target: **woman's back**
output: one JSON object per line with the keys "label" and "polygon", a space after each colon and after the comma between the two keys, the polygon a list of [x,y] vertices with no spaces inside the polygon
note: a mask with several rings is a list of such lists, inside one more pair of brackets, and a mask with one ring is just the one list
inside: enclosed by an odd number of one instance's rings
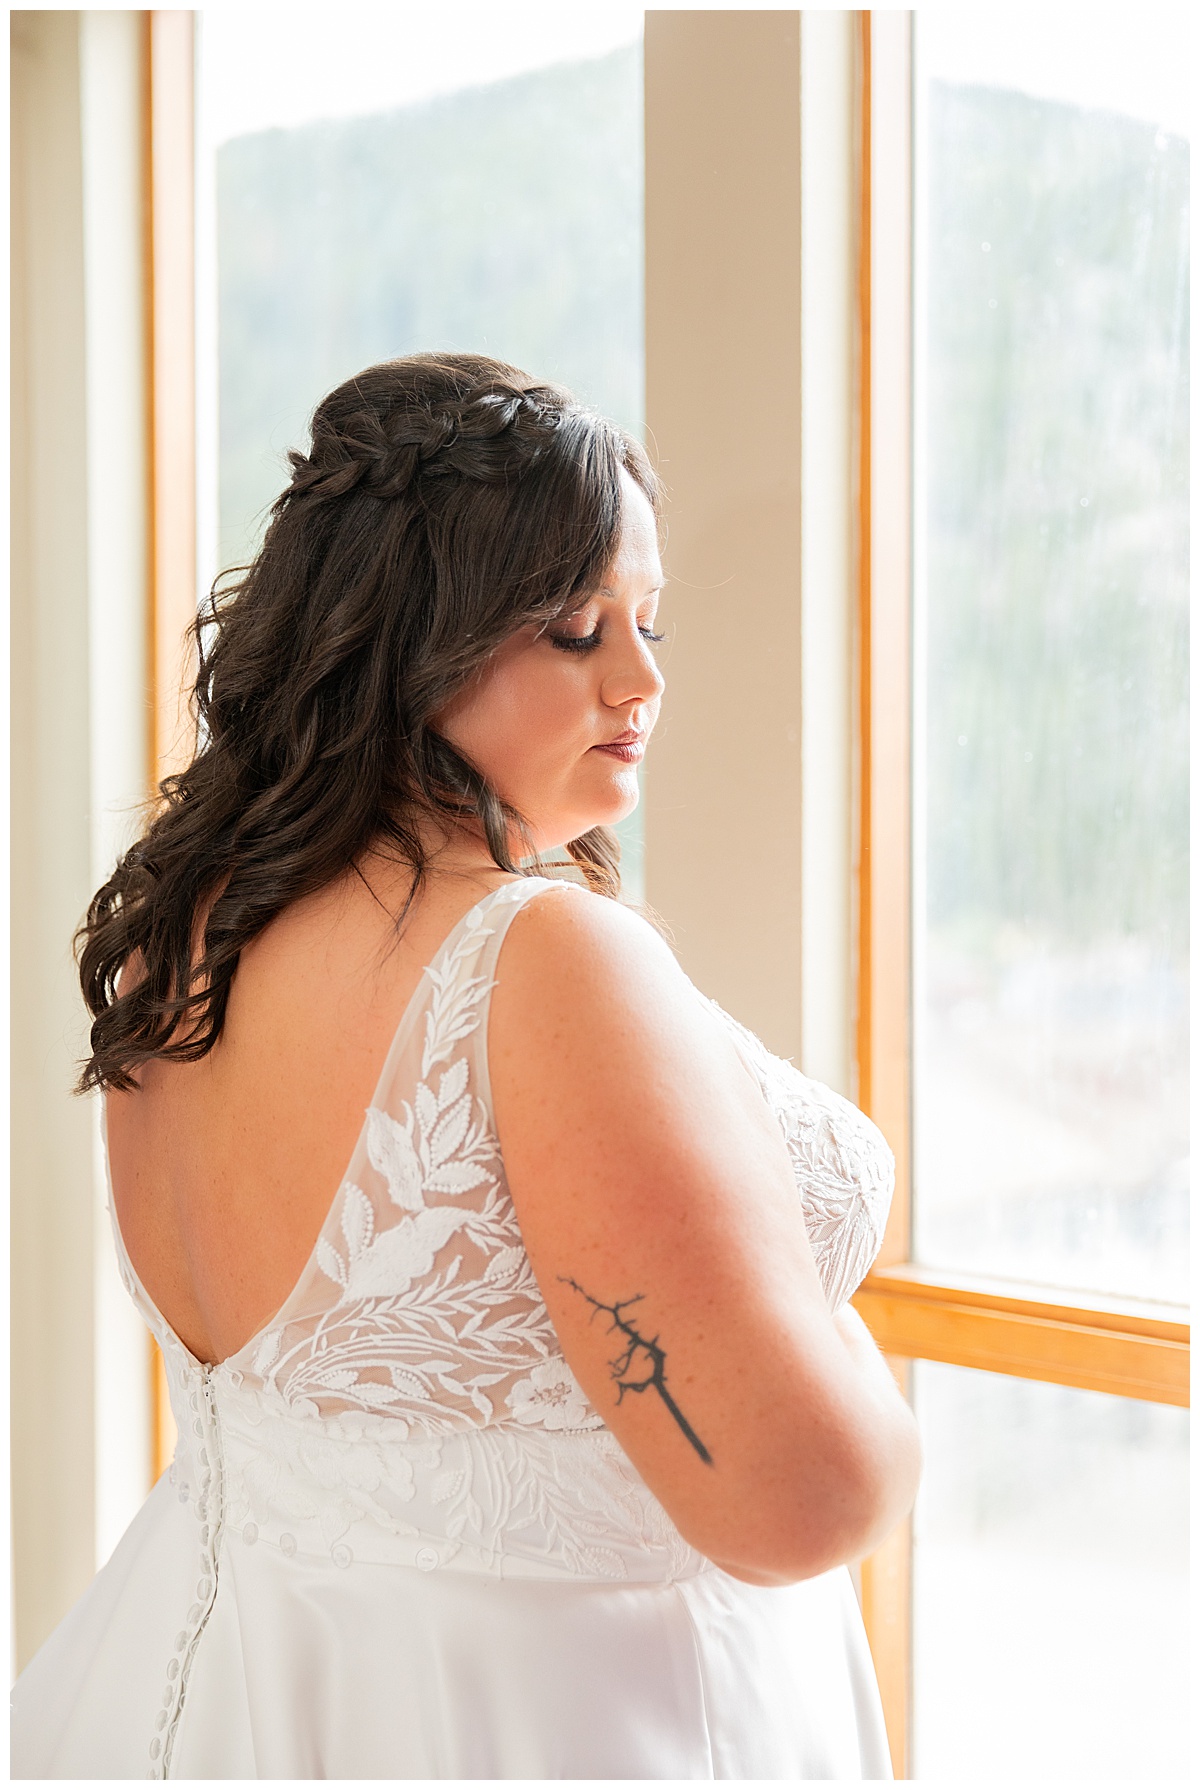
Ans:
{"label": "woman's back", "polygon": [[506,878],[475,866],[444,868],[430,877],[399,930],[396,923],[412,881],[408,870],[375,856],[363,868],[287,909],[245,949],[230,994],[226,1024],[214,1049],[197,1063],[152,1062],[141,1069],[137,1092],[108,1095],[106,1121],[114,1207],[131,1260],[155,1304],[198,1360],[216,1362],[236,1352],[284,1301],[308,1259],[362,1128],[363,1116],[401,1017],[435,951],[467,908]]}

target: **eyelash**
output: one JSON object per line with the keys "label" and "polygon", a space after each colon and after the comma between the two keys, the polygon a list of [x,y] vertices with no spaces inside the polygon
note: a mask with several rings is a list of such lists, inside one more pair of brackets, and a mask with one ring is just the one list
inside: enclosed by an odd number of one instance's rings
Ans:
{"label": "eyelash", "polygon": [[[598,630],[589,635],[578,637],[569,637],[550,635],[546,637],[561,650],[578,653],[587,652],[599,645],[602,637]],[[666,636],[646,628],[639,628],[639,633],[643,639],[652,644],[660,643]]]}

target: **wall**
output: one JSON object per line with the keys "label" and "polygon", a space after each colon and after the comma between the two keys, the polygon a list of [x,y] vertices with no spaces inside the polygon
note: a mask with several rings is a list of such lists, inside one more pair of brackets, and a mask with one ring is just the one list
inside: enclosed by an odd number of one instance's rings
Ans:
{"label": "wall", "polygon": [[93,1115],[68,1093],[86,1037],[70,942],[90,895],[88,594],[83,217],[78,14],[13,13],[12,206],[12,592],[11,1004],[12,1026],[11,1230],[12,1244],[12,1429],[15,1634],[20,1665],[87,1583],[94,1569],[93,1322]]}
{"label": "wall", "polygon": [[671,926],[681,960],[698,985],[808,1072],[850,1094],[854,1086],[851,880],[853,603],[852,470],[854,255],[852,14],[837,11],[649,11],[646,16],[646,360],[648,440],[667,487],[665,703],[644,783],[647,898]]}
{"label": "wall", "polygon": [[12,14],[12,907],[12,1413],[13,1609],[17,1667],[22,1666],[103,1562],[149,1488],[149,1355],[145,1332],[117,1279],[107,1215],[96,1102],[70,1093],[87,1037],[70,942],[93,891],[130,835],[146,788],[151,720],[147,671],[147,514],[141,16],[135,12],[60,12]]}
{"label": "wall", "polygon": [[694,980],[781,1054],[798,1057],[801,1048],[800,181],[800,13],[653,11],[645,15],[647,437],[668,490],[667,592],[664,597],[666,702],[645,779],[647,899],[671,927],[682,964]]}

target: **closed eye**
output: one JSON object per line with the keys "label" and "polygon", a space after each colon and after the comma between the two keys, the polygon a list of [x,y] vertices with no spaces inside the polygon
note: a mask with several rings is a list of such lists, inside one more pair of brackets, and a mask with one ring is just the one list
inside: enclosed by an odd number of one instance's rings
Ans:
{"label": "closed eye", "polygon": [[[585,653],[600,645],[602,638],[601,630],[595,630],[591,634],[583,636],[561,636],[550,634],[546,636],[556,647],[569,652]],[[639,633],[643,639],[652,644],[660,643],[666,636],[645,627],[639,627]]]}

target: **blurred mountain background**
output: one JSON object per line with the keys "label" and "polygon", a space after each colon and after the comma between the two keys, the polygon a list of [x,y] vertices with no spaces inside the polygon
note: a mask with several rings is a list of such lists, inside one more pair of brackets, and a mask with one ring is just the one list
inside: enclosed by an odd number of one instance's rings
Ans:
{"label": "blurred mountain background", "polygon": [[217,173],[219,293],[220,564],[244,562],[260,539],[266,508],[288,480],[284,452],[305,443],[310,412],[329,388],[375,361],[423,349],[464,349],[497,355],[541,377],[565,383],[584,400],[640,434],[643,419],[642,80],[639,43],[596,59],[538,71],[374,116],[276,129],[234,139],[219,147]]}

